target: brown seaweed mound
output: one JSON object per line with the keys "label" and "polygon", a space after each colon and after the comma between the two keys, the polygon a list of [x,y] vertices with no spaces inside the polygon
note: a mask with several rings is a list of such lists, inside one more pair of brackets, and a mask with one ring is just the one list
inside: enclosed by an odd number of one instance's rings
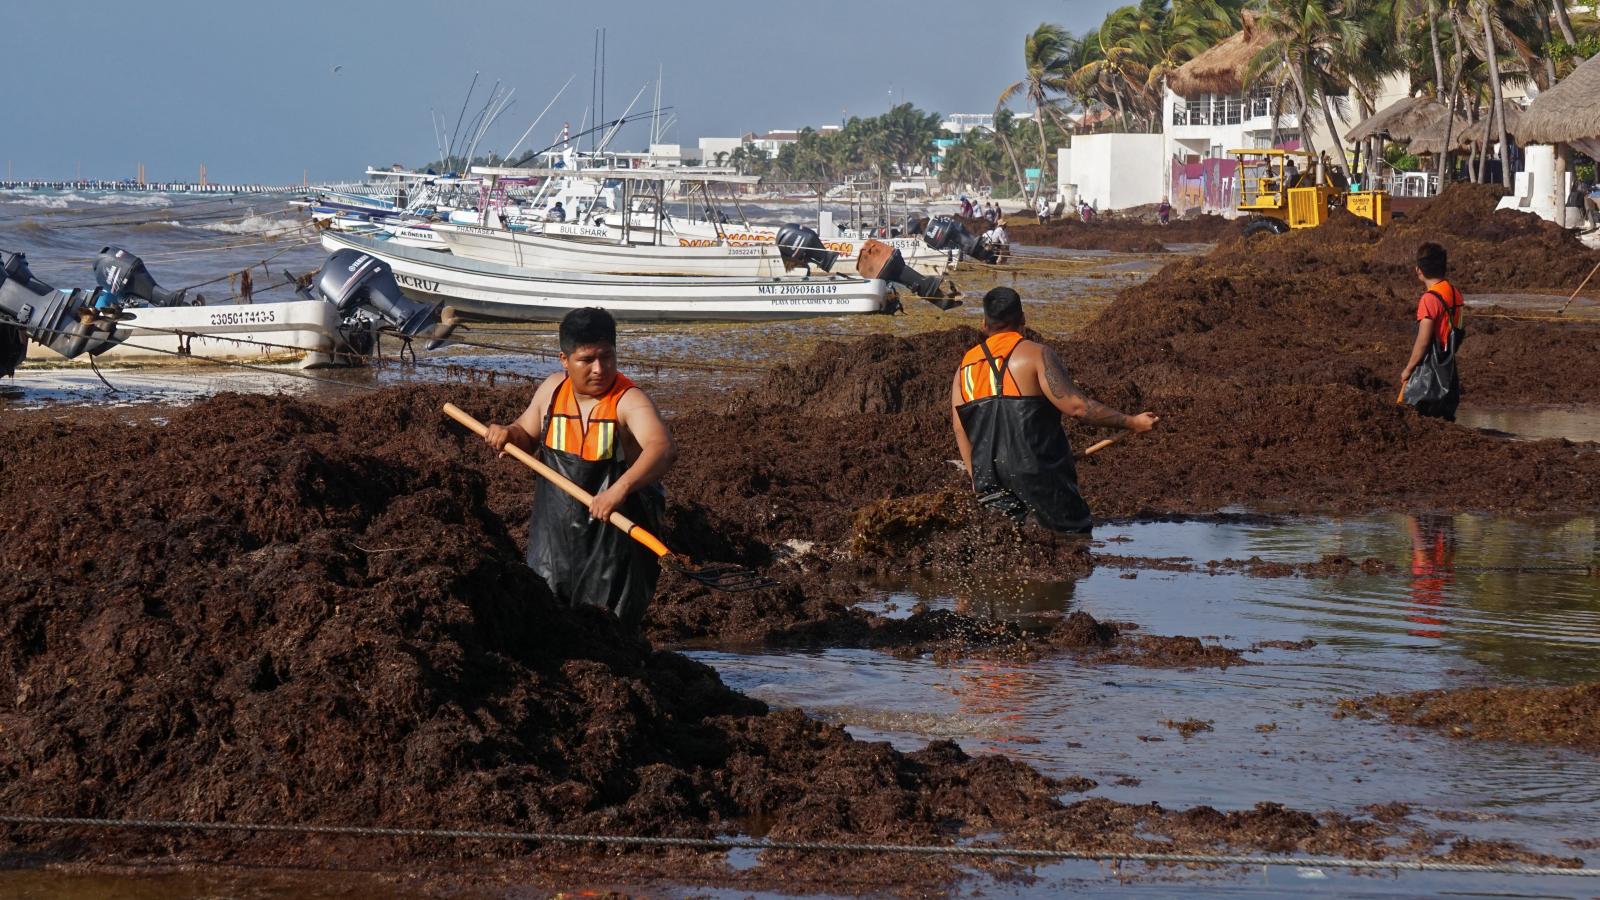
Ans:
{"label": "brown seaweed mound", "polygon": [[[491,509],[488,469],[505,466],[438,414],[438,390],[388,392],[338,407],[226,394],[172,414],[168,424],[122,425],[109,413],[70,423],[29,415],[0,424],[0,496],[8,513],[0,533],[0,563],[8,573],[0,598],[0,694],[0,804],[28,813],[705,835],[747,817],[762,816],[775,836],[871,835],[899,840],[936,840],[950,828],[992,828],[1057,807],[1054,783],[1016,763],[970,759],[950,745],[907,756],[792,713],[776,713],[726,688],[710,668],[618,633],[606,614],[560,607],[525,566],[502,517]],[[508,391],[461,397],[457,401],[503,417],[518,405]],[[397,854],[450,853],[448,848],[416,845]]]}
{"label": "brown seaweed mound", "polygon": [[[525,494],[526,480],[437,413],[447,388],[404,388],[325,407],[283,398],[222,396],[171,413],[168,422],[126,423],[117,410],[85,412],[70,422],[32,413],[0,422],[0,567],[0,692],[0,804],[17,813],[704,836],[757,824],[774,838],[935,842],[991,831],[1011,841],[1060,847],[1322,849],[1366,856],[1388,853],[1398,835],[1427,848],[1433,839],[1388,823],[1265,806],[1254,812],[1179,811],[1098,800],[1063,806],[1061,792],[1094,788],[1088,779],[1053,780],[1000,757],[971,758],[947,741],[910,754],[854,739],[797,711],[775,712],[726,688],[710,668],[618,633],[604,613],[559,607],[519,560],[513,494]],[[414,840],[357,844],[335,838],[137,833],[60,841],[41,829],[10,828],[6,841],[43,859],[106,860],[215,854],[241,863],[316,865],[360,855],[426,871],[497,851],[496,872],[528,871],[587,851],[559,846],[451,845]],[[891,856],[771,854],[762,857],[769,884],[826,883],[845,874],[906,884],[953,874],[944,864]],[[1079,612],[1050,630],[1049,644],[1115,653],[1126,637]],[[518,411],[526,392],[453,388],[448,396],[479,415],[502,420]],[[933,653],[962,623],[943,612],[898,623],[894,645],[925,639]],[[684,880],[727,878],[721,854],[677,853],[653,874]],[[609,872],[627,871],[636,855],[607,862]]]}
{"label": "brown seaweed mound", "polygon": [[[1149,409],[1164,417],[1160,426],[1081,463],[1079,478],[1099,516],[1213,512],[1229,506],[1306,511],[1397,509],[1562,512],[1585,510],[1600,487],[1600,455],[1560,440],[1514,443],[1422,417],[1395,402],[1399,375],[1415,334],[1414,309],[1421,289],[1410,269],[1411,254],[1423,238],[1446,242],[1463,290],[1508,290],[1575,285],[1600,257],[1534,216],[1494,209],[1495,191],[1458,185],[1404,220],[1381,229],[1344,214],[1322,228],[1224,243],[1205,257],[1172,263],[1145,284],[1126,289],[1078,338],[1051,341],[1086,392],[1129,412]],[[809,357],[781,367],[729,413],[681,419],[678,433],[716,445],[706,462],[726,463],[730,434],[737,463],[726,477],[687,482],[682,490],[706,509],[734,514],[768,543],[783,536],[836,543],[845,540],[855,512],[876,502],[963,488],[947,413],[950,374],[978,334],[963,328],[902,339],[884,336],[822,347]],[[1468,404],[1552,404],[1586,402],[1600,392],[1600,325],[1502,318],[1494,308],[1470,307],[1461,365]],[[1068,425],[1080,446],[1106,435]]]}
{"label": "brown seaweed mound", "polygon": [[1169,225],[1161,226],[1152,215],[1139,218],[1105,215],[1090,224],[1071,217],[1038,224],[1036,218],[1020,213],[1008,220],[1007,229],[1017,244],[1071,249],[1140,253],[1161,253],[1171,244],[1206,243],[1218,242],[1238,235],[1239,223],[1214,214],[1172,219]]}
{"label": "brown seaweed mound", "polygon": [[1440,731],[1452,737],[1562,746],[1591,753],[1600,753],[1600,682],[1559,687],[1482,687],[1427,691],[1396,695],[1376,695],[1358,700],[1341,701],[1341,713],[1361,715],[1383,714],[1396,723]]}

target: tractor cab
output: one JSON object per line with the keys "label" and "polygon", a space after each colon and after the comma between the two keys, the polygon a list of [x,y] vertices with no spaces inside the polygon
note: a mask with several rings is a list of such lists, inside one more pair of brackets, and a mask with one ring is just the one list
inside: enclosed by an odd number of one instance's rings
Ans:
{"label": "tractor cab", "polygon": [[1347,176],[1342,166],[1331,163],[1324,153],[1321,158],[1303,150],[1262,149],[1236,149],[1229,152],[1236,159],[1239,190],[1238,210],[1252,215],[1244,227],[1247,234],[1261,231],[1282,232],[1321,225],[1332,210],[1343,208],[1355,215],[1381,226],[1389,222],[1388,196],[1384,191],[1351,191]]}

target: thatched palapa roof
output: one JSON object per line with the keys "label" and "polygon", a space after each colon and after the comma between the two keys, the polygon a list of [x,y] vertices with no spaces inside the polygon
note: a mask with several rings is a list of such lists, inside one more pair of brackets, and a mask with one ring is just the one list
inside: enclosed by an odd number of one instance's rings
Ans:
{"label": "thatched palapa roof", "polygon": [[1362,141],[1375,136],[1383,136],[1394,139],[1390,126],[1403,118],[1413,114],[1419,106],[1433,102],[1428,97],[1406,97],[1377,112],[1353,127],[1345,134],[1345,141],[1352,143]]}
{"label": "thatched palapa roof", "polygon": [[[1345,136],[1346,141],[1352,143],[1376,136],[1407,145],[1407,149],[1413,154],[1438,154],[1444,146],[1446,107],[1431,96],[1403,98],[1353,127]],[[1457,112],[1451,129],[1451,149],[1458,149],[1468,144],[1471,139],[1481,140],[1486,127],[1482,123],[1474,124]],[[1508,127],[1515,122],[1521,111],[1508,101],[1506,105]]]}
{"label": "thatched palapa roof", "polygon": [[[1439,154],[1445,150],[1445,105],[1435,99],[1419,105],[1403,124],[1400,133],[1390,130],[1388,135],[1396,141],[1405,141],[1405,149],[1416,154]],[[1474,125],[1466,116],[1455,112],[1456,121],[1450,128],[1450,150],[1457,151],[1467,144],[1463,137]]]}
{"label": "thatched palapa roof", "polygon": [[1263,29],[1257,27],[1253,14],[1245,12],[1242,29],[1174,70],[1168,77],[1168,86],[1177,94],[1186,98],[1194,98],[1208,93],[1223,94],[1242,94],[1244,89],[1244,76],[1251,62],[1271,40]]}
{"label": "thatched palapa roof", "polygon": [[[1493,117],[1493,109],[1492,104],[1481,116],[1478,122],[1472,124],[1460,134],[1459,144],[1466,145],[1471,143],[1490,144],[1500,141]],[[1525,112],[1515,102],[1507,100],[1503,105],[1507,133],[1523,144],[1528,142],[1523,136]]]}
{"label": "thatched palapa roof", "polygon": [[1523,143],[1570,143],[1600,139],[1600,54],[1579,66],[1572,74],[1538,96],[1523,116],[1518,126],[1517,137]]}

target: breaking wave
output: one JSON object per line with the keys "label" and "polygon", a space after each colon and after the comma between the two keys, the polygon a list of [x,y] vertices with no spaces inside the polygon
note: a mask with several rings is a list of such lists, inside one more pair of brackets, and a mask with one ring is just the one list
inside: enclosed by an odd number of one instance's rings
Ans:
{"label": "breaking wave", "polygon": [[188,227],[229,234],[258,234],[270,232],[282,232],[304,223],[301,219],[267,215],[251,215],[237,221],[230,221],[199,223]]}
{"label": "breaking wave", "polygon": [[87,195],[71,191],[59,193],[7,192],[6,202],[26,206],[48,209],[63,209],[75,207],[101,207],[114,206],[160,208],[173,206],[173,199],[159,194],[122,192],[94,193]]}

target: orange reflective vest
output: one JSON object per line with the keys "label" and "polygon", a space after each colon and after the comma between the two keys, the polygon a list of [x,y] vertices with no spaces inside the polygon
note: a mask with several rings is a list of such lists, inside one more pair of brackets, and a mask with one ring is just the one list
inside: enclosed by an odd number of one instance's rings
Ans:
{"label": "orange reflective vest", "polygon": [[545,447],[573,454],[585,460],[597,461],[613,459],[617,456],[618,405],[622,396],[636,385],[620,372],[609,391],[599,398],[589,417],[587,430],[570,378],[562,381],[551,403],[545,424]]}
{"label": "orange reflective vest", "polygon": [[1009,370],[1009,358],[1015,348],[1024,338],[1019,332],[1007,331],[992,336],[966,353],[960,368],[960,387],[963,403],[992,396],[1021,397],[1021,392]]}

